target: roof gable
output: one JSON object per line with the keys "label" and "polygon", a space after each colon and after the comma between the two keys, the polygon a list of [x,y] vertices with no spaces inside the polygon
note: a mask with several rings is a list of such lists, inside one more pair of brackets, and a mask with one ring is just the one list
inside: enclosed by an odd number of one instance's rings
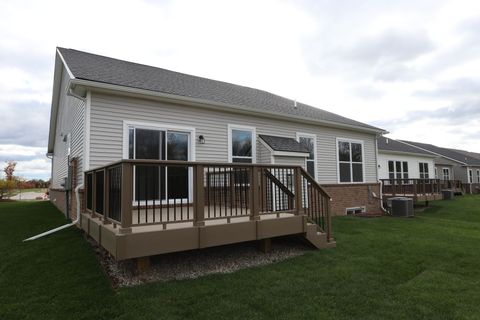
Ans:
{"label": "roof gable", "polygon": [[150,66],[120,60],[71,49],[57,48],[75,78],[84,80],[158,92],[184,97],[198,99],[243,107],[248,109],[286,116],[299,117],[315,121],[350,126],[377,132],[385,132],[382,129],[304,104],[264,91],[252,88],[190,75]]}
{"label": "roof gable", "polygon": [[423,150],[417,147],[410,145],[398,140],[396,140],[382,136],[378,138],[377,143],[379,151],[390,152],[397,152],[402,153],[417,154],[423,156],[435,157],[435,155],[429,151]]}
{"label": "roof gable", "polygon": [[475,153],[471,153],[467,151],[452,149],[440,147],[434,145],[416,142],[408,141],[403,141],[406,143],[422,148],[442,156],[456,161],[463,164],[468,165],[480,166],[480,157],[474,157]]}

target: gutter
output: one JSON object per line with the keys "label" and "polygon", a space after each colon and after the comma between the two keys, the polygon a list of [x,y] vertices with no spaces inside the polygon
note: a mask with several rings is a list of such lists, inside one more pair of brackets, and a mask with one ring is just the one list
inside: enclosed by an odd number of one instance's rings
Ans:
{"label": "gutter", "polygon": [[81,215],[80,211],[80,206],[79,189],[83,187],[83,183],[75,188],[75,192],[77,205],[77,216],[76,220],[75,220],[70,223],[42,233],[29,238],[23,240],[23,242],[30,241],[49,235],[77,224],[80,220]]}

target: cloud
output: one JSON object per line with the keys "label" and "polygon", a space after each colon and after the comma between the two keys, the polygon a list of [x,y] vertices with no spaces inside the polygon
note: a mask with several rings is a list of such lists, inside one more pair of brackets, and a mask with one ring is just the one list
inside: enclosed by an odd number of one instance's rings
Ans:
{"label": "cloud", "polygon": [[440,99],[449,98],[461,99],[474,98],[479,96],[480,90],[480,78],[461,78],[448,81],[440,82],[438,84],[434,89],[428,90],[422,90],[414,92],[414,95],[421,97],[436,98]]}
{"label": "cloud", "polygon": [[2,169],[7,161],[13,161],[17,162],[15,173],[15,175],[29,179],[39,177],[44,179],[48,179],[50,174],[51,160],[45,157],[45,147],[31,147],[13,144],[0,144],[0,165]]}
{"label": "cloud", "polygon": [[393,63],[400,62],[406,62],[414,59],[435,49],[434,45],[428,36],[425,31],[403,31],[389,29],[377,35],[360,39],[352,47],[345,49],[343,54],[345,58],[350,59],[359,63],[372,65]]}
{"label": "cloud", "polygon": [[14,144],[37,147],[44,147],[46,149],[48,134],[50,111],[50,104],[34,101],[13,101],[5,102],[0,100],[0,114],[2,114],[2,124],[0,127],[0,144]]}

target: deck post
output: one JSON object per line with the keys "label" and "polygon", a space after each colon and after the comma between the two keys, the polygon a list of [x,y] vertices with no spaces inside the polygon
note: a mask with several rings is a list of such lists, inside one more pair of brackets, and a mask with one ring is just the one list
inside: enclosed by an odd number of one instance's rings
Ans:
{"label": "deck post", "polygon": [[125,234],[126,233],[131,233],[132,219],[132,213],[133,191],[133,171],[132,164],[123,162],[121,166],[122,166],[121,196],[121,228],[119,228],[119,233]]}
{"label": "deck post", "polygon": [[104,169],[104,197],[103,224],[108,224],[109,222],[108,218],[109,210],[109,196],[110,174],[109,172],[108,167]]}
{"label": "deck post", "polygon": [[194,195],[193,194],[194,216],[194,226],[205,226],[204,213],[205,208],[204,187],[204,165],[194,165],[193,185]]}
{"label": "deck post", "polygon": [[[87,201],[88,195],[90,191],[88,188],[87,177],[88,176],[86,172],[84,174],[84,180],[83,178],[84,184],[84,196],[82,200],[83,204],[84,212],[86,213],[88,209],[87,206]],[[81,213],[83,213],[82,211]]]}
{"label": "deck post", "polygon": [[96,209],[96,199],[97,197],[96,192],[97,194],[96,185],[96,173],[94,170],[92,173],[92,207],[91,216],[94,217],[95,217]]}
{"label": "deck post", "polygon": [[303,196],[302,183],[302,176],[301,167],[297,167],[295,170],[295,207],[297,215],[303,214],[302,213],[302,200]]}
{"label": "deck post", "polygon": [[254,166],[250,167],[251,174],[250,185],[250,198],[249,196],[250,201],[249,205],[250,209],[250,219],[253,220],[260,220],[259,210],[260,200],[259,193],[260,195],[259,184],[259,177],[258,173],[259,173],[258,167]]}
{"label": "deck post", "polygon": [[331,213],[331,203],[332,199],[328,199],[327,204],[326,218],[327,220],[326,226],[327,228],[326,233],[327,231],[327,242],[331,242],[333,239],[332,234]]}

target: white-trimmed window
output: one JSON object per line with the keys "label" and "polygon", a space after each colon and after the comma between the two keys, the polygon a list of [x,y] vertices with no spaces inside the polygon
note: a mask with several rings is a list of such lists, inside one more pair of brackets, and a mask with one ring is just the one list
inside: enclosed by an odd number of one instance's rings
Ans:
{"label": "white-trimmed window", "polygon": [[476,174],[477,172],[477,183],[480,183],[480,169],[477,169]]}
{"label": "white-trimmed window", "polygon": [[337,142],[338,176],[339,182],[343,183],[354,182],[364,182],[363,153],[363,142],[361,141],[344,139],[337,138]]}
{"label": "white-trimmed window", "polygon": [[469,183],[473,183],[473,170],[471,169],[468,170]]}
{"label": "white-trimmed window", "polygon": [[423,162],[419,163],[419,178],[422,179],[429,179],[429,174],[428,163],[421,163]]}
{"label": "white-trimmed window", "polygon": [[256,131],[254,127],[250,127],[233,125],[228,125],[228,134],[229,156],[229,162],[244,163],[255,163],[256,147]]}
{"label": "white-trimmed window", "polygon": [[316,162],[316,135],[312,134],[301,133],[297,133],[297,141],[308,149],[309,153],[309,155],[306,160],[306,169],[309,174],[313,177],[316,178],[316,167],[317,169]]}
{"label": "white-trimmed window", "polygon": [[435,180],[436,179],[438,179],[438,174],[437,167],[434,167]]}
{"label": "white-trimmed window", "polygon": [[448,168],[443,168],[442,170],[443,176],[443,180],[450,180],[450,169]]}
{"label": "white-trimmed window", "polygon": [[389,175],[389,179],[408,179],[409,177],[408,161],[396,161],[390,160],[389,162],[388,160]]}

